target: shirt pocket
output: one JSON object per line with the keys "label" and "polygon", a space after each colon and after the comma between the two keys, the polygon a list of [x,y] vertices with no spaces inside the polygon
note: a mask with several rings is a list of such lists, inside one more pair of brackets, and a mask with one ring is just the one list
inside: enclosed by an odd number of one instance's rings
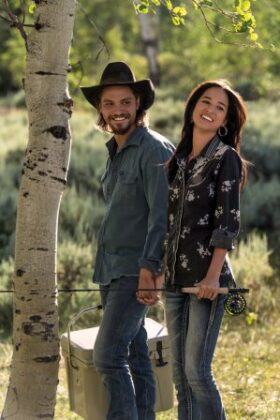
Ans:
{"label": "shirt pocket", "polygon": [[121,171],[119,172],[118,183],[118,187],[117,191],[118,199],[123,201],[127,204],[135,204],[135,200],[137,195],[137,181],[138,179],[137,174],[130,172]]}

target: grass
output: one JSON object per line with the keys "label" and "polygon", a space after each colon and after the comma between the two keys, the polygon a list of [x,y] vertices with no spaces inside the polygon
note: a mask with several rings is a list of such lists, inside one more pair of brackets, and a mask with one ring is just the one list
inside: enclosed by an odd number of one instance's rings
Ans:
{"label": "grass", "polygon": [[[225,322],[220,336],[214,364],[214,373],[222,395],[227,414],[229,420],[280,420],[280,364],[279,359],[280,337],[280,321],[275,314],[273,321],[266,325],[257,324],[247,327],[242,319],[231,319],[230,322]],[[63,359],[60,366],[55,420],[80,420],[79,416],[69,411],[65,368]],[[11,352],[11,345],[7,342],[0,344],[0,381],[1,385],[0,396],[0,406],[3,406],[9,373],[9,367]],[[172,420],[177,418],[176,407],[171,410],[157,414],[157,420]]]}

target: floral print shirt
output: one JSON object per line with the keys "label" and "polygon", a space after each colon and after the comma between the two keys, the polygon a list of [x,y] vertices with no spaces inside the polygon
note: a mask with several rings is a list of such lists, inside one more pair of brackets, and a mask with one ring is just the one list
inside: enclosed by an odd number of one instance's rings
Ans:
{"label": "floral print shirt", "polygon": [[[176,174],[170,186],[169,199],[169,223],[166,258],[166,280],[167,286],[192,286],[203,279],[207,273],[212,257],[213,251],[215,247],[231,250],[234,246],[234,240],[238,234],[240,223],[240,202],[241,160],[234,148],[224,144],[217,135],[208,143],[199,156],[187,163],[186,156],[177,158],[177,169]],[[221,286],[234,285],[234,280],[228,258],[226,258],[221,274],[220,281]]]}

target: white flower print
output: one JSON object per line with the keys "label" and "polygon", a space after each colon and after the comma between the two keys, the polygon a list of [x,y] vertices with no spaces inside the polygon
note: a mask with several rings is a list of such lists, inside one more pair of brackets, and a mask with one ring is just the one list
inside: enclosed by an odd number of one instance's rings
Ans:
{"label": "white flower print", "polygon": [[172,226],[174,222],[174,214],[170,213],[169,216],[169,222],[170,226]]}
{"label": "white flower print", "polygon": [[194,174],[196,175],[201,172],[201,171],[204,167],[207,162],[208,162],[208,158],[204,157],[199,157],[193,168]]}
{"label": "white flower print", "polygon": [[180,254],[179,257],[180,262],[182,267],[185,269],[187,269],[187,271],[190,271],[190,268],[188,266],[189,261],[185,254]]}
{"label": "white flower print", "polygon": [[170,191],[170,200],[173,201],[179,198],[179,193],[180,191],[178,187],[172,188],[171,186]]}
{"label": "white flower print", "polygon": [[221,189],[222,192],[229,192],[231,190],[232,186],[236,181],[237,180],[226,180],[222,182]]}
{"label": "white flower print", "polygon": [[214,190],[215,185],[214,183],[210,183],[207,187],[209,191],[209,197],[214,197],[215,193],[215,188]]}
{"label": "white flower print", "polygon": [[197,198],[199,198],[199,196],[195,196],[195,195],[193,190],[189,190],[186,195],[185,200],[189,202],[193,201]]}
{"label": "white flower print", "polygon": [[240,221],[240,210],[233,209],[229,212],[234,215],[234,220],[238,222]]}
{"label": "white flower print", "polygon": [[190,232],[190,228],[185,226],[184,227],[183,225],[182,230],[180,234],[180,236],[183,240],[184,239],[186,238],[186,234],[187,236]]}
{"label": "white flower print", "polygon": [[207,214],[202,218],[200,218],[199,222],[198,220],[198,225],[208,225],[209,221],[209,219],[210,215],[208,214]]}
{"label": "white flower print", "polygon": [[216,210],[215,211],[215,217],[218,218],[223,214],[223,210],[222,206],[218,206]]}
{"label": "white flower print", "polygon": [[220,163],[218,163],[214,171],[215,176],[216,175],[219,173],[220,165],[221,167]]}
{"label": "white flower print", "polygon": [[203,260],[206,256],[210,256],[211,255],[210,251],[206,248],[199,242],[197,243],[198,247],[197,250]]}

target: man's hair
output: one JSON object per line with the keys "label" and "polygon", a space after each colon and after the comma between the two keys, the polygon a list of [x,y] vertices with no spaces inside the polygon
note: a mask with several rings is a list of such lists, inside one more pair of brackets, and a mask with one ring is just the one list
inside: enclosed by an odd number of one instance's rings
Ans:
{"label": "man's hair", "polygon": [[[136,113],[136,117],[135,120],[136,126],[144,126],[148,127],[148,117],[147,113],[142,107],[142,95],[140,91],[133,86],[127,86],[131,89],[135,97],[135,98],[139,98],[140,102],[140,105]],[[100,111],[98,111],[99,115],[96,123],[97,127],[103,131],[112,132],[109,125],[106,123]],[[98,105],[100,105],[101,100],[102,90],[101,92],[98,99]]]}

